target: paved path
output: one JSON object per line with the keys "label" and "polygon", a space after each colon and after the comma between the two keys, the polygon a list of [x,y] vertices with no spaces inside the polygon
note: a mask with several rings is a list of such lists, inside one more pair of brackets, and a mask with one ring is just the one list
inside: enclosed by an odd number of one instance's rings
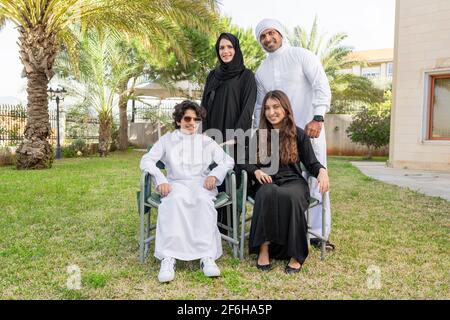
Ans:
{"label": "paved path", "polygon": [[360,170],[363,174],[386,183],[409,188],[418,192],[431,196],[437,196],[450,201],[450,172],[426,171],[421,170],[397,169],[386,167],[385,162],[361,161],[350,162]]}

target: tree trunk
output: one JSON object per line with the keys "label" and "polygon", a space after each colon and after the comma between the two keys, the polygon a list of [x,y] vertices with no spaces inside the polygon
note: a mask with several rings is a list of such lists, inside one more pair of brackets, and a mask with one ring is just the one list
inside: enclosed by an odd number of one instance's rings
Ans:
{"label": "tree trunk", "polygon": [[56,56],[57,50],[55,36],[51,34],[47,34],[45,26],[38,25],[31,29],[18,28],[19,34],[20,57],[24,67],[24,73],[27,77],[27,93],[28,97],[27,112],[27,121],[24,133],[24,138],[17,150],[17,158],[16,165],[18,169],[44,169],[52,167],[53,157],[53,149],[48,140],[51,133],[51,127],[49,122],[47,86],[53,74],[52,68]]}
{"label": "tree trunk", "polygon": [[368,146],[368,150],[367,155],[365,159],[368,160],[372,159],[374,149],[373,151],[373,148],[370,146]]}
{"label": "tree trunk", "polygon": [[128,129],[127,108],[128,94],[124,94],[127,89],[127,83],[120,85],[119,92],[123,93],[119,96],[119,121],[120,119],[119,126],[119,150],[123,151],[127,149],[129,144],[128,139]]}
{"label": "tree trunk", "polygon": [[112,119],[110,115],[104,116],[100,115],[99,120],[99,151],[100,157],[105,157],[109,154],[109,150],[111,142],[111,131]]}

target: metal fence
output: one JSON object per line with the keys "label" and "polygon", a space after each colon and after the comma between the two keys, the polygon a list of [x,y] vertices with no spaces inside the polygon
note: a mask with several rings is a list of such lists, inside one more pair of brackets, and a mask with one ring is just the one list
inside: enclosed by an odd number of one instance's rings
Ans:
{"label": "metal fence", "polygon": [[[155,123],[159,121],[162,125],[172,122],[172,114],[175,106],[184,99],[167,99],[163,100],[155,99],[142,99],[142,101],[129,101],[128,118],[132,122],[150,122]],[[12,146],[20,144],[24,137],[24,132],[27,120],[27,115],[26,106],[20,105],[0,104],[0,146]],[[88,117],[82,117],[72,118],[69,113],[67,117],[60,112],[60,132],[61,140],[66,144],[76,139],[82,139],[89,143],[98,142],[98,132],[99,124],[97,119]],[[51,143],[56,143],[57,135],[57,115],[56,110],[50,108],[48,112],[51,131],[50,139]],[[200,103],[199,100],[194,102]]]}
{"label": "metal fence", "polygon": [[14,145],[19,143],[23,138],[23,132],[25,127],[26,121],[26,111],[24,106],[18,105],[0,105],[0,144],[5,145]]}
{"label": "metal fence", "polygon": [[[154,99],[144,99],[141,101],[130,101],[131,107],[129,108],[128,119],[132,122],[156,122],[157,120],[162,118],[162,120],[167,119],[171,121],[173,111],[176,105],[183,101],[183,99],[168,99],[164,100]],[[194,101],[199,104],[200,104],[200,101]]]}
{"label": "metal fence", "polygon": [[73,118],[67,117],[65,120],[65,141],[68,142],[72,140],[78,139],[82,139],[86,141],[86,143],[93,143],[98,142],[99,134],[99,123],[98,119],[86,117],[81,118]]}
{"label": "metal fence", "polygon": [[[22,105],[14,105],[0,104],[0,146],[9,146],[18,145],[23,140],[27,117],[26,107]],[[91,118],[78,119],[62,117],[60,114],[60,135],[66,140],[83,139],[92,142],[98,140],[98,120]],[[56,143],[57,135],[57,114],[55,109],[49,109],[49,120],[51,127],[51,134],[49,139],[52,143]]]}

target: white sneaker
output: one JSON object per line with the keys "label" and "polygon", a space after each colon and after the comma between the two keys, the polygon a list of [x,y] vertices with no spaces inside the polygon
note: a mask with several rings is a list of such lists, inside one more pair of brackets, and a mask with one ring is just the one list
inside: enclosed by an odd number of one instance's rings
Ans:
{"label": "white sneaker", "polygon": [[168,282],[172,281],[175,277],[175,268],[176,260],[171,257],[167,257],[169,258],[165,258],[161,261],[161,265],[160,270],[158,276],[158,280],[161,282]]}
{"label": "white sneaker", "polygon": [[202,270],[205,276],[210,277],[216,277],[220,276],[220,270],[213,259],[208,257],[207,257],[200,259],[200,267]]}

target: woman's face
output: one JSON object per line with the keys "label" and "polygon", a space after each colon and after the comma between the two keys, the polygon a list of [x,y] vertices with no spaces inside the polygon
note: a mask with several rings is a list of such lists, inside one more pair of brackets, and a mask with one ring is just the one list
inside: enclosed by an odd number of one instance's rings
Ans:
{"label": "woman's face", "polygon": [[272,124],[274,128],[279,128],[282,122],[286,115],[286,113],[280,102],[276,99],[270,98],[268,98],[265,104],[264,109],[264,114],[267,120]]}
{"label": "woman's face", "polygon": [[195,111],[191,109],[187,109],[184,114],[181,120],[181,122],[177,122],[177,123],[180,127],[180,129],[183,133],[188,134],[192,134],[196,133],[197,130],[200,122],[201,122],[201,118],[197,115]]}
{"label": "woman's face", "polygon": [[222,38],[219,43],[219,54],[220,58],[224,63],[228,63],[232,61],[234,57],[235,53],[235,50],[232,44],[228,39]]}

